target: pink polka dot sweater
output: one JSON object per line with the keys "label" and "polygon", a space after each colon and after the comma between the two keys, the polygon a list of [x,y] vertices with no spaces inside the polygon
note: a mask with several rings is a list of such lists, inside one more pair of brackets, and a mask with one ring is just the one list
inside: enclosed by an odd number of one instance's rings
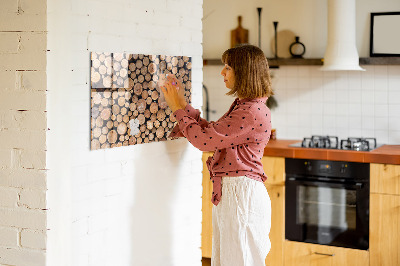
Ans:
{"label": "pink polka dot sweater", "polygon": [[188,104],[184,110],[180,109],[174,112],[178,124],[171,132],[170,137],[186,137],[191,144],[202,151],[214,151],[214,155],[208,158],[207,163],[213,185],[213,193],[211,201],[214,205],[218,205],[222,197],[221,181],[224,176],[245,176],[263,182],[267,179],[261,163],[263,155],[264,149],[270,139],[271,121],[270,111],[266,105],[267,97],[263,98],[235,100],[228,111],[217,122],[209,122],[200,117],[200,111],[195,109]]}

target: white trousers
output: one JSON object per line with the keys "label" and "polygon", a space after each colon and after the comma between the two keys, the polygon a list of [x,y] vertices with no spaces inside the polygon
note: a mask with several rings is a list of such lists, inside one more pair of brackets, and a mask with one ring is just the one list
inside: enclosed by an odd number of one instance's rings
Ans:
{"label": "white trousers", "polygon": [[265,259],[271,247],[269,236],[271,221],[271,202],[267,191],[263,183],[244,176],[238,177],[222,177],[222,195],[221,200],[217,206],[213,206],[212,217],[213,230],[212,245],[212,266],[261,266],[265,265]]}

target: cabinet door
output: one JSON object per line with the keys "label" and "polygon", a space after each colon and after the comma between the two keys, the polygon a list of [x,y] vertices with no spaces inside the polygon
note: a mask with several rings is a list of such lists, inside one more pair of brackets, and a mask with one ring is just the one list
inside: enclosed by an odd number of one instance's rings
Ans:
{"label": "cabinet door", "polygon": [[312,244],[289,241],[285,241],[285,266],[365,266],[369,265],[369,255],[368,251],[336,247]]}
{"label": "cabinet door", "polygon": [[271,201],[271,206],[272,210],[271,215],[271,230],[269,236],[271,243],[271,249],[266,258],[266,266],[276,266],[283,265],[284,236],[285,225],[284,220],[285,215],[284,208],[285,203],[284,186],[277,186],[265,184]]}
{"label": "cabinet door", "polygon": [[370,164],[370,182],[371,180],[370,189],[371,193],[380,193],[396,195],[400,195],[400,165],[380,164]]}
{"label": "cabinet door", "polygon": [[285,183],[285,158],[281,157],[276,157],[264,156],[262,159],[263,168],[268,178],[267,179],[265,183],[267,184],[280,185],[284,185]]}
{"label": "cabinet door", "polygon": [[210,180],[210,175],[207,167],[206,162],[209,156],[212,156],[212,153],[208,152],[204,152],[202,157],[203,165],[203,179],[202,184],[203,188],[202,197],[202,241],[201,239],[202,245],[202,257],[211,258],[212,250],[212,205],[211,201],[212,191],[212,184]]}
{"label": "cabinet door", "polygon": [[371,266],[389,266],[400,265],[400,196],[393,195],[371,194],[370,199],[370,254]]}

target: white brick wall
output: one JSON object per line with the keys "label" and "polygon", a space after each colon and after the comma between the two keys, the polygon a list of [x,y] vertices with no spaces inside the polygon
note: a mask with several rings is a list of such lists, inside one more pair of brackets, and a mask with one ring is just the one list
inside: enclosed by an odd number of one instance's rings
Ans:
{"label": "white brick wall", "polygon": [[202,0],[161,0],[151,1],[129,0],[106,1],[102,0],[49,0],[48,5],[48,48],[47,86],[48,123],[47,146],[48,190],[47,197],[48,219],[47,264],[60,266],[81,265],[116,265],[120,266],[141,265],[201,265],[201,153],[189,145],[185,139],[102,150],[90,151],[90,133],[89,52],[94,51],[181,55],[192,56],[193,64],[193,102],[198,108],[201,104],[202,64]]}
{"label": "white brick wall", "polygon": [[45,265],[46,218],[46,142],[46,44],[47,40],[46,27],[46,1],[25,1],[3,0],[0,5],[0,130],[0,265]]}

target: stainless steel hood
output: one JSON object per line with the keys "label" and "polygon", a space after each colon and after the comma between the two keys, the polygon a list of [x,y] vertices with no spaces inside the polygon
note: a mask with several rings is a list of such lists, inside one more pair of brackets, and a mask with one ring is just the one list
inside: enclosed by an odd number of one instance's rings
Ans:
{"label": "stainless steel hood", "polygon": [[327,71],[353,70],[360,71],[366,71],[359,66],[359,57],[356,46],[356,23],[355,18],[356,12],[356,7],[355,0],[328,0],[328,40],[327,47],[325,52],[323,65],[320,70]]}

